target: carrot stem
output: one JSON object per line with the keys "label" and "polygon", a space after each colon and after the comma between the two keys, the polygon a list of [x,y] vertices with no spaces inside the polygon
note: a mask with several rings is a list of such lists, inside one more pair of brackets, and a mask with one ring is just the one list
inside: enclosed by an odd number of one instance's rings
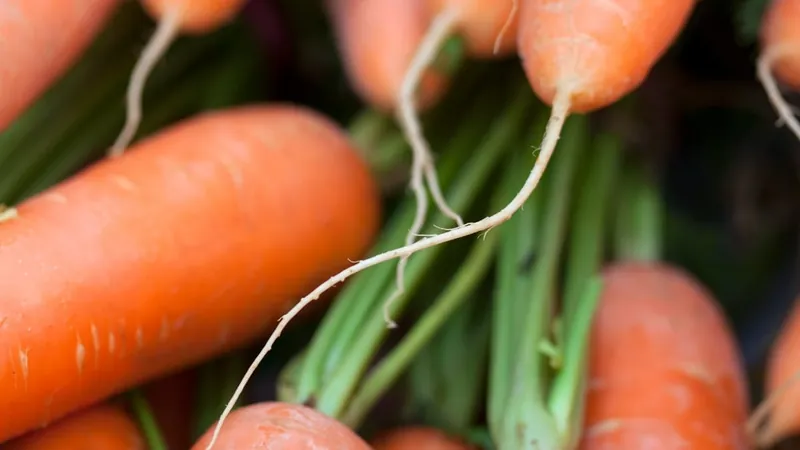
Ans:
{"label": "carrot stem", "polygon": [[[564,239],[574,177],[579,158],[586,146],[587,136],[586,116],[574,115],[565,123],[561,146],[555,156],[550,170],[546,175],[549,180],[548,195],[541,218],[544,222],[540,237],[541,250],[526,278],[521,278],[514,296],[497,297],[498,303],[515,302],[523,305],[508,306],[503,309],[514,309],[524,320],[522,327],[516,327],[518,347],[512,357],[513,361],[509,380],[495,380],[510,383],[499,392],[507,393],[507,398],[498,401],[505,404],[500,411],[495,410],[494,428],[493,433],[500,448],[528,448],[531,442],[537,442],[541,448],[560,448],[562,440],[556,423],[545,404],[548,379],[546,360],[538,351],[541,343],[549,340],[550,324],[553,315],[558,267]],[[502,324],[510,328],[514,325]]]}
{"label": "carrot stem", "polygon": [[130,400],[133,411],[139,423],[148,446],[149,450],[168,450],[167,445],[162,435],[148,402],[139,390],[136,389],[130,392]]}
{"label": "carrot stem", "polygon": [[610,196],[620,160],[621,144],[616,137],[608,134],[599,134],[592,146],[592,156],[589,164],[590,172],[587,176],[576,205],[568,255],[561,317],[563,350],[562,365],[554,377],[548,399],[548,407],[554,417],[562,437],[570,443],[578,437],[582,419],[585,373],[588,355],[588,339],[591,323],[599,296],[600,280],[598,276],[602,265]]}
{"label": "carrot stem", "polygon": [[430,309],[424,314],[403,339],[366,377],[360,389],[356,392],[342,416],[342,422],[354,428],[358,427],[363,419],[377,401],[405,370],[417,354],[423,349],[451,315],[468,297],[483,279],[488,270],[496,248],[496,233],[489,233],[484,240],[477,242],[452,280],[434,302]]}
{"label": "carrot stem", "polygon": [[[379,297],[391,281],[394,270],[393,265],[385,264],[374,268],[355,278],[344,287],[312,339],[301,367],[297,372],[296,398],[283,400],[305,403],[313,403],[313,397],[319,394],[325,380],[331,379],[335,371],[341,367],[345,356],[355,344],[355,340],[363,340],[362,328],[370,312],[375,310],[383,299]],[[478,139],[484,131],[481,126],[461,127],[459,133],[450,142],[441,158],[440,171],[441,182],[446,186],[462,164],[463,148]],[[414,205],[406,200],[386,227],[373,251],[379,253],[400,245],[403,241],[414,214]],[[485,91],[467,118],[467,123],[482,124],[489,115],[485,102],[497,97],[496,93]],[[415,285],[413,272],[407,275],[407,292],[412,291]],[[464,185],[468,182],[462,177],[458,184]],[[494,152],[488,152],[489,158],[494,158]],[[459,200],[468,204],[469,199]],[[417,264],[411,263],[410,269]]]}
{"label": "carrot stem", "polygon": [[657,186],[641,168],[632,166],[628,168],[623,178],[622,202],[620,202],[616,226],[615,247],[616,258],[620,260],[647,262],[657,261],[661,258],[663,209]]}
{"label": "carrot stem", "polygon": [[[459,210],[463,210],[474,201],[502,154],[507,150],[509,141],[516,135],[517,128],[530,101],[530,96],[518,96],[507,116],[496,120],[485,140],[476,151],[474,157],[463,166],[459,177],[450,191],[448,202],[451,206]],[[382,309],[378,307],[373,312],[368,322],[360,329],[359,338],[349,350],[337,371],[329,378],[330,382],[322,388],[316,406],[322,412],[333,417],[339,417],[363,373],[382,339],[388,331],[384,322]],[[406,273],[406,291],[393,303],[394,309],[390,314],[396,318],[434,260],[442,247],[437,247],[419,255],[409,263]],[[432,223],[441,222],[445,218],[440,212]],[[436,233],[436,228],[432,225],[427,228],[426,233]],[[377,298],[378,302],[385,301],[385,295]]]}

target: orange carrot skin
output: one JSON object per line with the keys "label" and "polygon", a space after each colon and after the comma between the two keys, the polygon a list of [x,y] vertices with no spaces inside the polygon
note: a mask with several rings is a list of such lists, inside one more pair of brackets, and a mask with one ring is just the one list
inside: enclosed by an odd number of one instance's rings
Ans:
{"label": "orange carrot skin", "polygon": [[652,67],[678,36],[693,9],[694,0],[521,0],[518,45],[523,67],[535,93],[546,103],[552,104],[557,89],[572,92],[571,112],[584,113],[608,106],[634,90],[643,82]]}
{"label": "orange carrot skin", "polygon": [[722,314],[708,292],[684,272],[666,265],[625,263],[607,268],[604,274],[605,285],[596,314],[591,336],[589,379],[582,450],[687,449],[718,450],[748,449],[744,426],[747,415],[748,399],[742,365],[732,334]]}
{"label": "orange carrot skin", "polygon": [[0,132],[4,129],[42,94],[81,54],[104,25],[120,0],[88,0],[76,1],[30,0],[3,0],[0,10],[0,77]]}
{"label": "orange carrot skin", "polygon": [[[301,405],[276,402],[265,402],[250,405],[234,410],[225,421],[214,446],[214,450],[255,450],[260,449],[283,450],[371,450],[369,445],[351,430],[339,422],[313,409]],[[205,450],[211,441],[215,424],[193,445],[192,450]]]}
{"label": "orange carrot skin", "polygon": [[[422,0],[329,0],[327,3],[345,70],[351,84],[356,92],[365,102],[382,111],[391,111],[396,108],[404,76],[428,28],[428,21]],[[425,110],[441,98],[450,80],[447,75],[431,67],[425,72],[419,87],[415,105],[418,110]]]}
{"label": "orange carrot skin", "polygon": [[43,429],[35,431],[15,440],[2,444],[3,450],[62,450],[66,449],[95,450],[147,450],[146,444],[137,425],[120,405],[106,404],[101,404],[73,414]]}
{"label": "orange carrot skin", "polygon": [[274,327],[276,319],[302,295],[367,252],[379,225],[380,208],[377,184],[345,133],[335,124],[309,109],[285,105],[241,107],[197,116],[149,138],[119,157],[106,160],[20,205],[17,218],[0,223],[0,272],[7,275],[0,278],[0,410],[15,412],[0,422],[0,442],[113,394],[240,346]]}
{"label": "orange carrot skin", "polygon": [[242,8],[246,0],[140,0],[145,10],[157,20],[162,19],[170,10],[177,10],[180,15],[180,28],[183,32],[191,34],[200,34],[209,32],[232,20]]}
{"label": "orange carrot skin", "polygon": [[392,430],[379,436],[372,443],[373,450],[477,450],[477,448],[452,437],[437,429],[428,427],[412,426]]}
{"label": "orange carrot skin", "polygon": [[771,47],[784,47],[790,52],[785,57],[779,58],[773,66],[773,71],[778,79],[783,83],[795,89],[800,91],[800,30],[797,26],[800,16],[800,0],[772,0],[768,7],[762,20],[762,24],[760,28],[762,45],[765,50]]}
{"label": "orange carrot skin", "polygon": [[785,387],[776,399],[774,406],[771,411],[765,434],[778,439],[800,432],[800,411],[797,407],[800,402],[800,384],[795,380],[800,368],[796,355],[800,346],[800,299],[798,299],[786,322],[779,333],[767,359],[766,374],[766,391],[767,395]]}
{"label": "orange carrot skin", "polygon": [[[519,22],[519,14],[511,15],[513,8],[514,0],[426,0],[429,15],[433,17],[448,8],[455,8],[460,12],[458,29],[459,35],[464,38],[468,54],[475,58],[488,59],[507,56],[513,54],[517,49],[517,38]],[[495,42],[508,21],[509,24],[501,38],[497,54],[494,53]]]}

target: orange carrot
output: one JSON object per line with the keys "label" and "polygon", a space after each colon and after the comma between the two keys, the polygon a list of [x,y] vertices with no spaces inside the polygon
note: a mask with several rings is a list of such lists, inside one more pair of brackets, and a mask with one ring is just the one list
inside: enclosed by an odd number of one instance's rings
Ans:
{"label": "orange carrot", "polygon": [[[758,409],[769,413],[769,418],[764,428],[756,431],[755,441],[763,447],[769,447],[780,440],[800,431],[800,414],[797,407],[800,396],[800,387],[798,377],[800,373],[800,367],[795,356],[796,350],[800,344],[800,302],[797,302],[773,345],[767,360],[766,375],[766,399]],[[753,416],[757,420],[760,413],[756,412]]]}
{"label": "orange carrot", "polygon": [[426,0],[428,14],[435,19],[452,15],[452,22],[449,26],[460,36],[464,39],[467,52],[470,56],[483,59],[513,54],[517,47],[516,37],[519,19],[516,13],[518,0]]}
{"label": "orange carrot", "polygon": [[147,78],[154,67],[180,32],[195,34],[208,33],[231,21],[244,5],[245,0],[139,0],[148,13],[158,21],[158,26],[133,69],[126,95],[126,120],[123,128],[109,151],[111,156],[119,156],[129,145],[135,135],[141,120],[143,91]]}
{"label": "orange carrot", "polygon": [[[422,0],[411,0],[400,2],[393,0],[328,0],[328,6],[346,74],[356,93],[372,106],[383,111],[392,111],[397,105],[403,77],[426,31],[428,21]],[[415,98],[416,105],[419,110],[426,109],[433,104],[442,96],[448,80],[447,74],[431,68],[425,71]]]}
{"label": "orange carrot", "polygon": [[16,217],[0,223],[0,272],[1,312],[0,319],[0,410],[15,412],[0,421],[0,442],[118,392],[242,345],[273,326],[273,322],[295,296],[366,252],[379,226],[379,199],[377,185],[342,129],[322,116],[299,106],[276,105],[242,107],[195,117],[147,139],[123,157],[107,160],[21,204]]}
{"label": "orange carrot", "polygon": [[77,2],[54,2],[50,0],[4,0],[0,12],[0,77],[0,132],[29,106],[79,57],[102,27],[118,4],[118,0],[93,0]]}
{"label": "orange carrot", "polygon": [[[323,414],[305,406],[295,404],[275,402],[265,402],[250,405],[237,409],[230,414],[214,446],[214,450],[252,450],[268,448],[272,450],[310,450],[325,449],[348,450],[370,450],[369,446],[351,430],[339,422]],[[203,450],[211,447],[213,426],[198,441],[191,449],[195,450]]]}
{"label": "orange carrot", "polygon": [[628,262],[610,266],[604,272],[604,287],[595,316],[590,342],[589,382],[586,403],[585,427],[580,449],[585,450],[612,449],[665,449],[686,448],[710,450],[731,450],[748,448],[744,431],[748,402],[744,377],[732,334],[720,311],[708,292],[685,273],[675,268],[657,263]]}
{"label": "orange carrot", "polygon": [[761,23],[760,30],[762,51],[757,62],[757,73],[770,101],[780,117],[795,135],[800,139],[800,125],[793,111],[783,98],[780,92],[775,78],[772,73],[783,83],[792,89],[800,90],[800,31],[797,27],[797,23],[800,18],[800,0],[771,0]]}
{"label": "orange carrot", "polygon": [[114,404],[101,404],[73,414],[43,429],[32,432],[24,436],[1,445],[4,450],[60,450],[64,449],[97,450],[147,450],[146,443],[137,426],[122,406]]}
{"label": "orange carrot", "polygon": [[395,429],[383,434],[379,436],[371,443],[374,450],[473,450],[476,448],[452,437],[439,430],[434,428],[414,426]]}

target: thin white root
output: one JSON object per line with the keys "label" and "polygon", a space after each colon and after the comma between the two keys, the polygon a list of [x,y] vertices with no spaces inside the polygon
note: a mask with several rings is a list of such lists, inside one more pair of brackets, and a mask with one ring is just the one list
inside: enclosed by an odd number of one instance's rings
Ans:
{"label": "thin white root", "polygon": [[[450,208],[442,194],[432,157],[431,151],[422,131],[415,109],[415,97],[417,88],[426,69],[436,57],[439,50],[452,31],[458,19],[458,12],[451,7],[435,18],[412,60],[401,84],[398,101],[398,119],[413,152],[413,160],[410,186],[416,198],[417,206],[414,220],[406,237],[405,246],[413,244],[424,225],[427,214],[428,201],[424,183],[428,185],[435,203],[444,215],[454,220],[459,226],[463,225],[463,219]],[[391,317],[391,308],[396,299],[400,297],[405,290],[404,281],[408,257],[402,257],[398,263],[396,271],[396,291],[391,294],[383,306],[384,319],[390,329],[398,325]]]}
{"label": "thin white root", "polygon": [[142,118],[142,99],[144,87],[148,77],[154,67],[161,58],[178,33],[182,12],[176,8],[164,14],[159,22],[153,35],[145,47],[133,70],[126,94],[126,120],[122,130],[109,151],[109,156],[119,156],[127,149],[135,135]]}
{"label": "thin white root", "polygon": [[790,388],[795,387],[800,380],[800,370],[798,370],[788,379],[784,382],[764,399],[755,409],[748,420],[746,426],[746,431],[755,448],[766,448],[773,444],[774,437],[767,424],[767,429],[764,433],[760,433],[760,429],[782,395],[786,393]]}
{"label": "thin white root", "polygon": [[502,39],[509,29],[518,10],[518,0],[512,0],[512,7],[510,12],[504,24],[495,40],[493,48],[493,54],[496,55],[499,53],[500,47],[502,43]]}
{"label": "thin white root", "polygon": [[771,67],[778,58],[786,53],[784,47],[775,47],[766,49],[757,60],[757,75],[762,84],[769,99],[779,116],[782,123],[786,124],[798,139],[800,139],[800,124],[794,114],[790,105],[785,101],[771,72]]}
{"label": "thin white root", "polygon": [[230,413],[251,377],[270,350],[289,322],[294,318],[309,304],[335,285],[343,282],[351,276],[375,265],[394,259],[409,256],[419,251],[431,248],[464,237],[486,231],[503,223],[512,217],[524,204],[539,183],[558,142],[564,123],[569,112],[571,91],[557,93],[551,115],[546,128],[540,152],[535,164],[521,189],[505,207],[493,215],[476,222],[466,224],[444,233],[420,240],[411,245],[394,249],[371,257],[351,266],[330,278],[304,297],[290,310],[280,318],[276,327],[264,346],[248,368],[216,424],[209,444],[205,450],[211,450],[218,437],[225,420]]}
{"label": "thin white root", "polygon": [[2,222],[17,218],[18,214],[17,209],[13,207],[7,207],[3,205],[0,205],[0,222]]}

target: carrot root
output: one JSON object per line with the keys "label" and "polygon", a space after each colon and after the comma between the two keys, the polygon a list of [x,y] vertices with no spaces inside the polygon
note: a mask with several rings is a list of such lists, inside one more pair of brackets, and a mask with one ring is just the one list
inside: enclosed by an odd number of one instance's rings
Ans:
{"label": "carrot root", "polygon": [[355,263],[346,269],[331,277],[303,298],[285,314],[280,318],[276,327],[259,353],[248,368],[216,424],[209,444],[206,450],[211,450],[227,417],[240,397],[247,383],[285,328],[303,309],[335,285],[343,282],[351,276],[366,269],[396,258],[407,258],[419,251],[437,246],[467,236],[488,231],[510,219],[524,204],[538,185],[554,151],[570,108],[570,90],[561,90],[556,95],[550,117],[547,124],[540,153],[528,177],[520,190],[505,207],[496,213],[478,221],[461,225],[440,234],[424,238],[411,244],[381,253]]}
{"label": "carrot root", "polygon": [[109,156],[115,157],[121,155],[130,144],[136,133],[142,118],[142,101],[144,86],[150,73],[161,58],[177,35],[180,26],[181,12],[176,8],[166,13],[158,23],[155,32],[145,47],[139,59],[134,67],[126,94],[126,119],[122,130],[109,151]]}
{"label": "carrot root", "polygon": [[769,100],[778,114],[781,120],[794,134],[800,140],[800,124],[790,106],[783,97],[780,91],[777,83],[771,71],[772,66],[777,59],[787,53],[788,49],[783,46],[768,47],[759,57],[757,61],[757,75],[760,81],[763,86]]}
{"label": "carrot root", "polygon": [[775,442],[777,437],[768,420],[769,415],[783,395],[796,385],[800,380],[800,370],[798,370],[788,379],[764,399],[754,410],[748,419],[746,426],[746,431],[756,449],[771,447]]}
{"label": "carrot root", "polygon": [[[427,215],[428,202],[425,184],[427,184],[435,203],[445,216],[451,218],[459,227],[464,224],[463,219],[450,207],[442,194],[429,145],[423,134],[414,103],[416,91],[425,70],[435,59],[438,51],[452,32],[459,16],[455,9],[449,8],[435,18],[412,60],[401,84],[398,102],[398,120],[413,152],[413,159],[410,186],[416,198],[417,205],[416,214],[405,241],[406,246],[413,244],[419,236]],[[408,257],[402,257],[398,263],[396,278],[397,290],[385,301],[383,309],[384,319],[390,329],[397,326],[390,313],[393,304],[399,296],[403,294],[405,286],[404,280]]]}
{"label": "carrot root", "polygon": [[497,56],[499,54],[503,39],[505,35],[513,23],[514,18],[518,10],[519,4],[518,6],[519,0],[512,0],[512,7],[510,11],[506,21],[502,27],[495,40],[493,47],[493,55]]}

